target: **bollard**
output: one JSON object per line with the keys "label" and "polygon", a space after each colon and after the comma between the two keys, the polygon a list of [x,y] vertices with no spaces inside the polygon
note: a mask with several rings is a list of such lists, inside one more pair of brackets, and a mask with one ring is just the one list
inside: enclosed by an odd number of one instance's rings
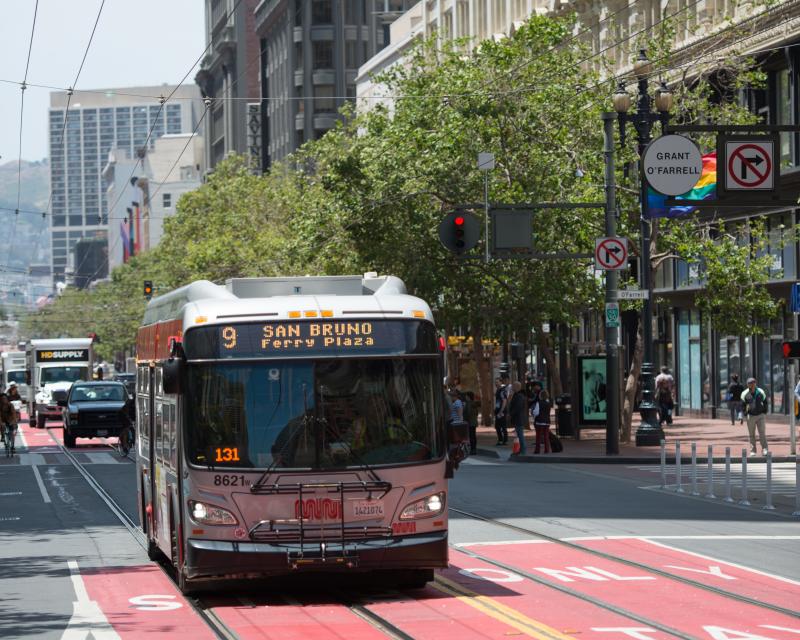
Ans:
{"label": "bollard", "polygon": [[681,460],[680,441],[676,441],[675,446],[675,461],[676,483],[676,489],[675,489],[677,493],[684,493],[682,486],[682,473]]}
{"label": "bollard", "polygon": [[725,496],[724,501],[730,503],[734,502],[732,497],[731,486],[730,470],[731,458],[731,452],[730,447],[726,447],[725,453],[726,457],[725,462]]}
{"label": "bollard", "polygon": [[766,456],[766,493],[765,504],[761,509],[768,510],[774,510],[775,508],[772,503],[772,453],[768,452]]}
{"label": "bollard", "polygon": [[692,462],[691,471],[691,495],[695,496],[699,495],[697,488],[697,458],[696,443],[692,441],[691,448],[691,458]]}
{"label": "bollard", "polygon": [[750,506],[750,503],[748,499],[747,474],[747,449],[742,449],[741,468],[742,472],[741,485],[741,499],[739,500],[739,504],[745,506]]}
{"label": "bollard", "polygon": [[713,486],[713,445],[708,445],[707,454],[707,489],[705,497],[713,499],[717,497],[714,495]]}
{"label": "bollard", "polygon": [[796,459],[796,465],[795,494],[796,492],[795,501],[795,511],[791,514],[796,517],[800,517],[800,459]]}
{"label": "bollard", "polygon": [[660,454],[661,472],[661,489],[666,489],[667,487],[666,457],[666,446],[665,440],[662,439],[660,442],[661,450]]}

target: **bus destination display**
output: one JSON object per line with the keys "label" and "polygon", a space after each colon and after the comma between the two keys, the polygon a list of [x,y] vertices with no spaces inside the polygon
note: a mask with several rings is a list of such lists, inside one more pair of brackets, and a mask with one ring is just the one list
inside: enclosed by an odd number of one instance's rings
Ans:
{"label": "bus destination display", "polygon": [[359,353],[388,354],[415,353],[436,353],[435,332],[431,324],[417,321],[379,320],[307,321],[233,324],[193,328],[184,338],[187,358],[231,358],[284,357],[294,355],[355,355]]}

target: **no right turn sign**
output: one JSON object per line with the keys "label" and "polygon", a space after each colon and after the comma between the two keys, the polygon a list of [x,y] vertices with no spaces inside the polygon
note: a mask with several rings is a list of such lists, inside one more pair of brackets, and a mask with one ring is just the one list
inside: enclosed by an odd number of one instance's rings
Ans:
{"label": "no right turn sign", "polygon": [[725,190],[730,191],[744,192],[751,191],[772,191],[775,187],[775,160],[774,156],[775,146],[774,141],[755,138],[751,140],[744,139],[726,140],[724,147],[725,156],[723,165],[725,174]]}

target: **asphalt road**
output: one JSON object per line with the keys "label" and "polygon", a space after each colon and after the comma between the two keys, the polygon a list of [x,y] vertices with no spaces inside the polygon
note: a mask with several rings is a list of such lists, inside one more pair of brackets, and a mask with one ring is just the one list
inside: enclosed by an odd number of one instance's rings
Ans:
{"label": "asphalt road", "polygon": [[[406,637],[451,639],[523,637],[562,638],[688,637],[711,638],[797,638],[800,624],[784,611],[797,609],[800,602],[800,528],[795,518],[652,490],[642,477],[609,466],[512,464],[477,458],[464,463],[451,484],[450,507],[496,521],[489,522],[450,512],[451,567],[425,590],[374,592],[359,596],[363,612],[294,586],[290,594],[253,594],[213,599],[208,606],[240,638],[358,638],[387,637],[360,614],[376,616]],[[0,638],[62,638],[215,637],[207,627],[76,470],[41,431],[27,430],[29,450],[11,461],[0,461]],[[78,448],[84,467],[126,512],[136,519],[135,465],[102,448]],[[738,602],[712,591],[718,586],[740,596]],[[664,572],[701,582],[697,585],[671,580]],[[752,599],[770,602],[771,610],[759,608]],[[572,540],[572,547],[561,545],[552,538]],[[592,549],[611,556],[589,555]]]}

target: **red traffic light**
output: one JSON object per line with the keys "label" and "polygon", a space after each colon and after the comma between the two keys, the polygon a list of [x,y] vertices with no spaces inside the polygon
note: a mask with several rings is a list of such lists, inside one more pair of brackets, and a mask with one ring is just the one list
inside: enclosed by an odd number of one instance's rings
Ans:
{"label": "red traffic light", "polygon": [[783,355],[784,359],[793,358],[800,358],[800,341],[788,341],[782,343],[782,347]]}
{"label": "red traffic light", "polygon": [[458,216],[454,218],[454,223],[455,225],[460,227],[464,225],[465,220],[463,216]]}

